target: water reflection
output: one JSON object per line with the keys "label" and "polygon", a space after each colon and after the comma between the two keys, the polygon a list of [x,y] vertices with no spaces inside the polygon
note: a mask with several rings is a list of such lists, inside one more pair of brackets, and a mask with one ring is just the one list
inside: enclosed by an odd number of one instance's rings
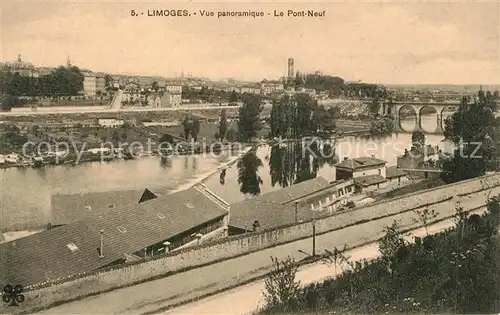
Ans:
{"label": "water reflection", "polygon": [[223,169],[220,174],[220,184],[222,185],[226,184],[225,183],[226,169]]}
{"label": "water reflection", "polygon": [[261,178],[258,174],[259,168],[263,166],[261,159],[256,155],[254,151],[251,151],[240,159],[237,164],[238,174],[238,182],[240,185],[240,193],[247,194],[255,196],[260,194],[261,190],[260,185],[263,184],[263,180]]}
{"label": "water reflection", "polygon": [[189,159],[187,155],[184,157],[184,168],[186,171],[189,167]]}
{"label": "water reflection", "polygon": [[335,151],[332,144],[328,143],[321,143],[316,141],[309,143],[296,141],[298,142],[290,143],[283,145],[274,145],[271,149],[269,163],[271,184],[273,188],[277,183],[281,187],[286,187],[293,184],[299,183],[303,181],[315,178],[317,176],[318,170],[326,164],[330,166],[334,165],[339,160],[335,155]]}
{"label": "water reflection", "polygon": [[167,169],[171,168],[172,166],[172,162],[170,158],[163,156],[160,159],[160,164],[162,168]]}
{"label": "water reflection", "polygon": [[198,160],[196,156],[193,156],[192,161],[192,171],[197,171],[198,169]]}

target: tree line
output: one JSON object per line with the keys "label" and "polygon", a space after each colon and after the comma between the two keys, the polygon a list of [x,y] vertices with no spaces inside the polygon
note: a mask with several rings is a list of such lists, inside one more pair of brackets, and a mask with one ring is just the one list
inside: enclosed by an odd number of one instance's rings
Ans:
{"label": "tree line", "polygon": [[[395,220],[392,225],[384,227],[384,235],[379,242],[380,257],[372,261],[356,261],[347,255],[346,247],[327,249],[319,258],[333,269],[332,276],[321,283],[302,286],[296,279],[299,264],[290,258],[280,261],[272,257],[273,267],[265,282],[265,305],[254,314],[310,313],[369,314],[407,313],[420,314],[481,314],[497,314],[500,310],[498,287],[500,283],[500,248],[497,237],[500,214],[500,197],[487,198],[487,213],[481,215],[468,213],[458,205],[454,216],[455,226],[451,229],[436,235],[428,235],[428,228],[437,218],[438,212],[433,209],[426,209],[416,212],[415,222],[425,227],[427,233],[423,238],[415,237],[415,243],[410,243],[399,222]],[[344,271],[338,275],[337,269]]]}
{"label": "tree line", "polygon": [[323,106],[319,106],[317,102],[310,96],[306,94],[298,94],[294,97],[290,97],[286,95],[279,100],[274,102],[272,108],[270,116],[270,137],[292,138],[297,139],[306,136],[329,136],[334,132],[335,128],[334,118],[337,112],[332,108],[327,109]]}
{"label": "tree line", "polygon": [[6,95],[15,96],[46,96],[50,97],[63,96],[74,96],[83,90],[83,85],[84,77],[79,68],[75,66],[67,68],[62,66],[52,71],[50,74],[38,77],[22,76],[16,73],[9,72],[5,71],[0,73],[0,86]]}
{"label": "tree line", "polygon": [[500,166],[498,146],[500,139],[500,117],[494,117],[498,106],[498,102],[494,94],[480,91],[477,98],[472,102],[468,97],[464,97],[457,111],[445,120],[445,138],[453,143],[455,148],[452,156],[443,160],[442,167],[443,172],[442,177],[446,182],[454,182],[473,178],[484,175],[488,171],[498,171]]}
{"label": "tree line", "polygon": [[364,97],[384,99],[388,97],[387,89],[383,86],[375,84],[357,82],[355,83],[346,83],[342,78],[334,76],[313,74],[309,75],[302,75],[298,72],[295,78],[287,83],[288,87],[301,88],[307,88],[314,89],[318,91],[326,91],[330,96],[359,97]]}

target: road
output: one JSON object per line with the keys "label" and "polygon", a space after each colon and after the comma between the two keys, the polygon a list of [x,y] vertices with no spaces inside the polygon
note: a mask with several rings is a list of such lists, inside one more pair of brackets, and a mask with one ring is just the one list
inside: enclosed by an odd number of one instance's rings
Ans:
{"label": "road", "polygon": [[[264,280],[260,280],[253,283],[201,300],[197,302],[157,314],[167,315],[182,314],[220,314],[243,315],[250,314],[262,305],[263,301],[262,293],[265,287]],[[296,279],[303,285],[313,284],[335,276],[335,270],[338,274],[349,267],[345,264],[339,264],[336,269],[333,265],[328,265],[322,262],[304,266],[297,271]],[[380,254],[377,242],[345,252],[345,255],[352,261],[359,261],[365,259],[369,260],[377,258]],[[429,234],[433,234],[454,226],[453,219],[445,220],[429,227]],[[426,235],[425,228],[420,228],[411,232],[408,240],[412,242],[415,236],[422,237]]]}
{"label": "road", "polygon": [[[298,261],[305,256],[299,250],[310,253],[312,246],[312,238],[301,240],[267,249],[218,263],[180,273],[164,278],[117,290],[65,304],[43,311],[44,314],[112,314],[123,313],[132,314],[157,313],[168,307],[224,289],[265,274],[270,270],[271,264],[270,257],[275,257],[281,260],[289,256]],[[346,244],[351,245],[366,243],[381,238],[383,228],[390,225],[395,219],[400,221],[400,225],[404,228],[418,227],[412,221],[415,215],[412,211],[323,234],[316,237],[316,248],[318,253],[334,247],[342,247]],[[459,201],[465,211],[484,205],[488,192],[484,191],[441,203],[432,207],[439,212],[438,219],[452,216],[455,212],[456,201]],[[251,303],[250,298],[245,298],[241,301],[224,305],[224,314],[232,313],[229,308],[242,306],[248,302],[251,307],[255,306],[255,301]],[[361,250],[360,257],[368,256],[369,251],[374,252],[374,248]],[[500,187],[492,189],[491,195],[500,195]],[[319,272],[318,276],[323,276],[324,272]],[[309,274],[317,274],[315,270]],[[218,311],[213,314],[222,314]],[[321,266],[314,268],[325,268]]]}
{"label": "road", "polygon": [[132,108],[124,108],[118,109],[115,101],[113,109],[109,106],[92,106],[70,107],[40,107],[36,110],[27,109],[25,110],[16,110],[9,112],[0,112],[0,116],[26,116],[39,115],[62,114],[75,114],[96,113],[141,112],[154,112],[177,111],[202,110],[211,110],[234,109],[236,106],[205,106],[191,107],[165,108],[146,108],[142,107]]}

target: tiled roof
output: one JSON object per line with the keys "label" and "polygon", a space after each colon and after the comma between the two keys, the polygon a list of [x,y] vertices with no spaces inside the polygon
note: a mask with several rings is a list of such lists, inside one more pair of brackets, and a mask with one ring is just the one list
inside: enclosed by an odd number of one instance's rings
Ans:
{"label": "tiled roof", "polygon": [[385,164],[388,162],[386,161],[372,157],[358,157],[360,158],[348,159],[340,162],[335,165],[335,167],[340,167],[344,168],[353,169],[352,170],[364,167],[380,165]]}
{"label": "tiled roof", "polygon": [[[92,192],[76,194],[56,194],[51,196],[51,204],[52,210],[51,223],[54,225],[60,225],[75,222],[90,217],[107,213],[111,210],[119,210],[125,207],[138,203],[147,189],[141,189],[139,190],[129,190],[98,192]],[[165,195],[166,189],[160,188],[156,189],[148,189],[156,195]],[[114,206],[110,210],[110,204]]]}
{"label": "tiled roof", "polygon": [[[229,225],[235,227],[251,231],[252,230],[254,221],[258,220],[261,229],[267,229],[293,223],[295,222],[295,204],[282,205],[253,198],[254,199],[249,199],[230,205],[230,220]],[[306,208],[299,208],[297,215],[299,221],[311,218],[314,216],[314,212]]]}
{"label": "tiled roof", "polygon": [[[119,260],[126,254],[134,253],[148,246],[164,241],[198,226],[226,215],[227,211],[195,188],[190,189],[131,206],[126,211],[112,212],[59,227],[10,242],[0,244],[0,285],[11,283],[21,284],[25,286],[82,272],[87,272],[101,268]],[[104,230],[104,258],[99,258],[97,249],[100,245],[100,230]],[[70,244],[74,244],[74,251],[70,250]]]}
{"label": "tiled roof", "polygon": [[387,180],[380,175],[365,175],[367,176],[356,177],[354,178],[354,182],[364,187],[368,187],[369,186],[378,184],[386,182]]}
{"label": "tiled roof", "polygon": [[405,176],[408,174],[406,172],[401,170],[396,166],[391,166],[386,168],[386,178],[390,179],[391,178],[395,178]]}
{"label": "tiled roof", "polygon": [[283,205],[304,197],[324,189],[329,186],[329,182],[322,177],[316,177],[316,178],[292,185],[282,189],[258,196],[253,199],[270,202]]}

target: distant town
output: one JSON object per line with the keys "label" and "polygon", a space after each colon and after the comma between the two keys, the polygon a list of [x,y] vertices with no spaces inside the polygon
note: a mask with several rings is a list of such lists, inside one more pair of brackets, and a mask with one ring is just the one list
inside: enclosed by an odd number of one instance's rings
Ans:
{"label": "distant town", "polygon": [[[37,67],[18,56],[18,60],[1,64],[0,161],[2,176],[2,216],[0,240],[0,283],[6,287],[3,297],[19,293],[11,284],[19,284],[28,298],[22,306],[26,313],[48,308],[72,314],[79,309],[78,301],[92,295],[101,313],[161,311],[159,305],[172,306],[190,301],[232,287],[236,275],[240,284],[267,276],[266,289],[270,297],[277,282],[274,276],[289,272],[292,287],[298,267],[325,261],[354,268],[339,278],[346,287],[329,287],[333,293],[347,297],[349,310],[369,311],[369,306],[356,307],[355,289],[361,297],[370,295],[349,276],[355,273],[366,283],[390,281],[394,270],[408,278],[415,277],[412,264],[423,265],[419,257],[437,249],[434,240],[450,251],[467,237],[471,240],[492,238],[497,234],[500,188],[498,90],[485,86],[395,86],[352,81],[317,71],[299,71],[293,57],[283,61],[286,72],[281,78],[265,78],[259,82],[243,82],[230,79],[214,81],[189,75],[172,78],[107,74],[78,67],[68,58],[65,67]],[[269,298],[263,312],[277,313],[281,311],[313,308],[299,289],[285,302]],[[341,255],[380,241],[381,259],[363,254],[358,265]],[[435,309],[430,298],[411,305],[416,310],[449,310],[451,304]],[[186,274],[191,270],[204,270],[203,280],[190,282]],[[123,301],[125,287],[140,288],[130,301]],[[449,259],[433,252],[441,269],[447,269]],[[164,282],[165,293],[148,287],[155,281]],[[455,217],[457,229],[442,225]],[[405,228],[414,235],[413,243],[406,240]],[[325,293],[318,287],[306,287],[317,295]],[[220,263],[221,277],[212,269]],[[381,268],[375,277],[368,268]],[[431,274],[441,282],[443,274]],[[143,303],[151,298],[159,304]],[[378,306],[385,311],[389,303]],[[470,243],[460,243],[466,250]],[[438,236],[431,238],[433,228]]]}

